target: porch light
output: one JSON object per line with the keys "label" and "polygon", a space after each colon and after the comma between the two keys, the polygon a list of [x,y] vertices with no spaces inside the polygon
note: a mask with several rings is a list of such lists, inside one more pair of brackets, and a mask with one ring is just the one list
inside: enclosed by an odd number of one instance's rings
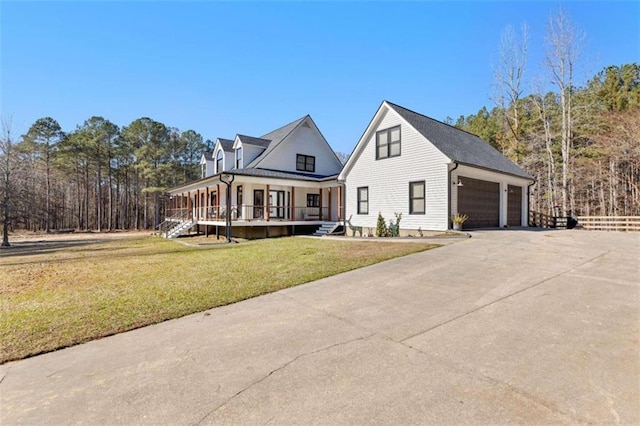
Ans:
{"label": "porch light", "polygon": [[232,184],[234,180],[234,175],[230,173],[221,173],[220,176],[220,181],[226,185],[226,208],[225,223],[227,243],[232,243],[231,236],[231,190]]}
{"label": "porch light", "polygon": [[464,186],[461,180],[459,178],[457,182],[452,182],[452,185],[459,187],[463,187]]}

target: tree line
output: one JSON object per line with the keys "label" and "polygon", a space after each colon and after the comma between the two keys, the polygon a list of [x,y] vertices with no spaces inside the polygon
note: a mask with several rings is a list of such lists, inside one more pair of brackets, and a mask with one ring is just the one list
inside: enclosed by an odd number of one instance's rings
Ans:
{"label": "tree line", "polygon": [[0,196],[3,201],[3,223],[6,228],[44,231],[72,229],[83,230],[152,229],[162,221],[163,196],[166,189],[200,177],[199,161],[202,151],[213,149],[213,143],[192,130],[182,131],[146,117],[140,118],[121,128],[104,117],[93,116],[67,134],[55,119],[48,117],[38,119],[19,139],[12,135],[10,123],[3,122],[3,133],[0,142],[0,170],[3,178]]}
{"label": "tree line", "polygon": [[537,93],[530,94],[505,107],[494,106],[491,110],[484,106],[475,114],[460,117],[456,120],[449,119],[450,124],[481,137],[537,179],[531,194],[531,209],[555,216],[575,215],[640,216],[640,66],[636,63],[619,66],[609,66],[591,79],[585,87],[571,89],[571,129],[564,139],[562,101],[557,92]]}
{"label": "tree line", "polygon": [[[524,23],[519,34],[510,26],[503,31],[499,46],[500,60],[495,67],[494,104],[492,108],[483,107],[475,114],[447,120],[453,125],[481,137],[538,179],[531,194],[531,209],[557,216],[578,215],[640,215],[640,65],[633,63],[606,67],[582,85],[577,84],[576,72],[580,67],[582,45],[585,35],[571,20],[566,12],[561,8],[549,18],[543,43],[545,55],[542,75],[532,78],[527,77],[528,27]],[[551,81],[552,90],[546,89],[542,81]]]}

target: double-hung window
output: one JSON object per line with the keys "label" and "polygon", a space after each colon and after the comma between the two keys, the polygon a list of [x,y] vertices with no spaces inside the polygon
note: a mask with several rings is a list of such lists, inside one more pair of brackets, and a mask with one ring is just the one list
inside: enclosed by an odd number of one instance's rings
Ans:
{"label": "double-hung window", "polygon": [[315,158],[316,157],[302,154],[297,154],[296,163],[296,170],[300,171],[311,172],[315,172]]}
{"label": "double-hung window", "polygon": [[376,159],[381,159],[400,156],[401,152],[401,137],[400,126],[394,127],[376,132]]}
{"label": "double-hung window", "polygon": [[307,207],[320,207],[320,198],[319,194],[307,194]]}
{"label": "double-hung window", "polygon": [[216,157],[216,173],[221,173],[224,171],[223,168],[223,156],[224,154],[222,150],[219,150]]}
{"label": "double-hung window", "polygon": [[409,182],[409,214],[425,214],[425,181],[419,181],[415,182]]}
{"label": "double-hung window", "polygon": [[234,168],[238,169],[242,168],[242,161],[243,149],[242,147],[238,147],[235,152],[236,158],[236,167]]}
{"label": "double-hung window", "polygon": [[368,192],[368,187],[357,187],[357,214],[368,214],[369,207]]}

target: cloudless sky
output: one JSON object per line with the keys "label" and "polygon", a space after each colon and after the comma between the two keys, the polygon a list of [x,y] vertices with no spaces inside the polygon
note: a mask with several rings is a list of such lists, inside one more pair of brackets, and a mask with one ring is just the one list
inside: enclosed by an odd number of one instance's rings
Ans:
{"label": "cloudless sky", "polygon": [[85,1],[41,2],[0,0],[1,52],[0,115],[12,118],[14,132],[22,135],[37,118],[52,116],[69,132],[93,115],[100,115],[122,127],[143,116],[183,130],[194,129],[206,139],[233,138],[238,133],[259,136],[309,113],[334,149],[350,153],[384,98],[439,120],[475,113],[483,106],[492,107],[493,66],[498,60],[500,34],[508,24],[518,29],[526,21],[530,31],[527,81],[544,77],[543,61],[545,28],[550,15],[561,5],[586,36],[576,75],[582,84],[607,65],[640,62],[640,1],[479,1],[349,2]]}

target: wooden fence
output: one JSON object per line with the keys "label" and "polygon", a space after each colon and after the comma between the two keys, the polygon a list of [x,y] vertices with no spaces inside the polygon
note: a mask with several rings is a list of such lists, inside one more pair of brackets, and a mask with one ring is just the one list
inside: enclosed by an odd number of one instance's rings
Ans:
{"label": "wooden fence", "polygon": [[556,222],[557,218],[546,214],[529,210],[529,226],[533,227],[550,228],[556,228]]}
{"label": "wooden fence", "polygon": [[[576,218],[577,220],[577,229],[594,230],[621,231],[633,231],[640,232],[640,216],[580,216]],[[529,226],[533,227],[550,228],[566,229],[570,218],[564,217],[556,217],[534,211],[529,211]]]}
{"label": "wooden fence", "polygon": [[584,229],[589,230],[625,231],[633,231],[640,232],[640,216],[578,216],[578,226]]}

